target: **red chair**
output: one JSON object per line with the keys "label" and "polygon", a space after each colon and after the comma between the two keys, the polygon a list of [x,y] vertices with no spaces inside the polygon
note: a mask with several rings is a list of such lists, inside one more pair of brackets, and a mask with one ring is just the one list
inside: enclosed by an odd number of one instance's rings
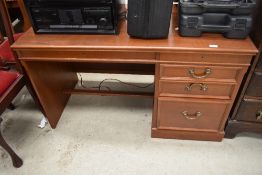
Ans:
{"label": "red chair", "polygon": [[8,38],[8,40],[3,41],[0,46],[0,58],[3,58],[0,62],[0,146],[2,146],[9,154],[11,156],[14,167],[21,167],[23,163],[22,159],[19,157],[17,155],[12,149],[6,142],[3,137],[1,131],[1,124],[2,120],[1,116],[5,109],[9,107],[13,108],[12,105],[12,101],[17,95],[20,91],[25,85],[25,77],[21,74],[17,72],[7,71],[6,63],[10,62],[17,63],[16,60],[16,55],[14,55],[10,48],[10,45],[13,44],[14,40],[18,38],[21,35],[18,35],[14,36],[8,12],[6,7],[5,0],[0,0],[0,12]]}
{"label": "red chair", "polygon": [[[13,64],[11,63],[15,64],[16,60],[15,61],[15,56],[12,51],[10,47],[10,43],[9,40],[4,40],[0,45],[0,57],[3,63],[4,61],[7,65],[9,63]],[[16,40],[23,34],[21,33],[17,34],[14,35],[14,40]]]}
{"label": "red chair", "polygon": [[12,100],[16,97],[20,90],[24,87],[25,83],[25,81],[24,76],[16,72],[5,71],[1,71],[0,69],[0,146],[2,146],[9,154],[11,156],[14,167],[21,167],[23,163],[22,159],[19,157],[17,155],[12,149],[6,142],[3,137],[1,131],[1,124],[2,120],[1,115],[5,110],[7,108],[12,104]]}
{"label": "red chair", "polygon": [[8,38],[8,40],[4,40],[3,35],[4,34],[0,34],[0,65],[1,67],[1,62],[7,64],[17,64],[16,57],[9,46],[15,42],[23,33],[14,34],[13,28],[11,24],[10,18],[7,8],[8,10],[8,7],[7,2],[11,3],[15,3],[18,8],[20,9],[23,19],[23,30],[25,31],[30,28],[31,25],[30,24],[28,15],[25,8],[23,0],[1,0],[1,4],[0,9],[1,11],[2,21],[4,25],[5,31]]}

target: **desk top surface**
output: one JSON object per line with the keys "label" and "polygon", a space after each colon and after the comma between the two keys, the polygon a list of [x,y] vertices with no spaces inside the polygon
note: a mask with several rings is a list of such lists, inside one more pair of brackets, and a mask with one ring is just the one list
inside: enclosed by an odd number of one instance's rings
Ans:
{"label": "desk top surface", "polygon": [[[139,39],[130,37],[127,33],[127,25],[126,21],[120,24],[120,35],[83,35],[61,34],[35,34],[32,29],[32,28],[25,32],[23,36],[18,39],[12,46],[13,50],[28,49],[46,49],[69,50],[103,51],[113,51],[152,52],[172,52],[176,51],[185,52],[212,52],[235,53],[253,55],[258,52],[255,46],[252,41],[248,38],[243,40],[229,39],[224,38],[221,34],[204,34],[200,37],[181,37],[175,29],[177,20],[173,20],[170,28],[169,37],[166,39]],[[213,49],[210,45],[217,45],[218,47]]]}

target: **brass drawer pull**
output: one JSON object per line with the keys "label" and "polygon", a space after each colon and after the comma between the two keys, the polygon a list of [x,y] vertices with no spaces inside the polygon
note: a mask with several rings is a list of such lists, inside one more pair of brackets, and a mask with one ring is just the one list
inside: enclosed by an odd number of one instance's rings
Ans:
{"label": "brass drawer pull", "polygon": [[196,79],[200,79],[207,78],[212,72],[210,68],[206,68],[203,74],[197,74],[196,75],[195,70],[193,67],[192,69],[188,69],[190,70],[188,71],[191,77]]}
{"label": "brass drawer pull", "polygon": [[208,85],[207,84],[199,83],[191,83],[190,85],[186,85],[185,89],[187,90],[185,91],[192,91],[193,87],[195,86],[199,86],[201,91],[207,91],[208,89]]}
{"label": "brass drawer pull", "polygon": [[258,111],[256,115],[257,121],[262,121],[262,111]]}
{"label": "brass drawer pull", "polygon": [[182,111],[182,114],[186,119],[193,120],[197,119],[202,116],[202,113],[200,112],[199,111],[194,114],[188,114],[188,111],[184,111],[183,113]]}

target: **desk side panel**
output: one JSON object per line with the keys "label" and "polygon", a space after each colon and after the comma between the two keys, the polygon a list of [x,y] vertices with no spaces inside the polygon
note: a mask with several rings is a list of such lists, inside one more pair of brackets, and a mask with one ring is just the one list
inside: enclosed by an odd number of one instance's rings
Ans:
{"label": "desk side panel", "polygon": [[74,88],[78,80],[77,74],[70,69],[66,64],[46,62],[23,62],[22,63],[27,73],[41,103],[43,107],[49,122],[52,128],[56,128],[56,126],[69,99],[70,95],[63,93],[63,89],[70,89]]}

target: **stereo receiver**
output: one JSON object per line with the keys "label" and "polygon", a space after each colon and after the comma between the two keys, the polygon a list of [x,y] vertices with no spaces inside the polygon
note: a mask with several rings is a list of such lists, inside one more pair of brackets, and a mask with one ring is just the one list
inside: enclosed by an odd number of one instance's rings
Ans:
{"label": "stereo receiver", "polygon": [[31,19],[32,25],[35,33],[74,33],[79,34],[83,33],[88,34],[117,34],[118,32],[117,26],[118,22],[118,0],[24,0],[28,12]]}

